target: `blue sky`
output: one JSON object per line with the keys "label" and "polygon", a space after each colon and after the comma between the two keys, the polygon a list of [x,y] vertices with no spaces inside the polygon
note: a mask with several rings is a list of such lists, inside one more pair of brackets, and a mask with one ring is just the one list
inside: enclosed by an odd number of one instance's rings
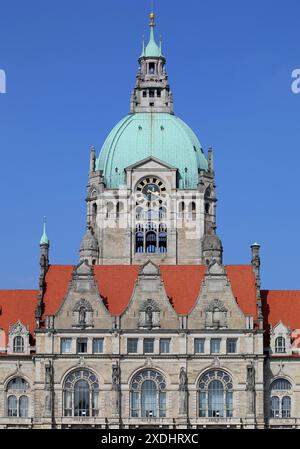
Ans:
{"label": "blue sky", "polygon": [[[85,228],[85,201],[90,145],[94,144],[98,152],[106,136],[115,123],[129,112],[129,97],[134,84],[142,35],[148,35],[150,0],[84,0],[8,0],[0,3],[0,66],[7,74],[7,94],[0,94],[0,181],[1,203],[0,238],[0,288],[36,288],[38,284],[39,248],[43,216],[47,216],[48,235],[51,241],[51,262],[58,264],[77,264],[79,244]],[[218,200],[218,231],[224,245],[224,263],[249,264],[251,243],[258,241],[262,246],[262,287],[276,289],[300,289],[300,237],[299,181],[300,149],[300,94],[296,95],[291,92],[291,72],[300,66],[299,28],[300,0],[281,1],[273,0],[154,0],[157,19],[156,35],[162,34],[170,83],[174,94],[175,112],[193,128],[205,149],[212,143],[215,150],[215,165]]]}

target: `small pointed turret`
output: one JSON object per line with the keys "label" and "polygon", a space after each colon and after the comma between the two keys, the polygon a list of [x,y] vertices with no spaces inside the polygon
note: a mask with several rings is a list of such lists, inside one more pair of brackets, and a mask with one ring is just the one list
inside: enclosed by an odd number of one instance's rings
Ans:
{"label": "small pointed turret", "polygon": [[215,173],[214,172],[214,168],[213,153],[213,149],[211,145],[208,150],[208,172],[211,174]]}
{"label": "small pointed turret", "polygon": [[91,146],[90,157],[90,173],[94,173],[95,169],[96,160],[95,149],[94,145]]}
{"label": "small pointed turret", "polygon": [[50,243],[46,233],[46,217],[44,217],[43,232],[42,236],[40,240],[40,245],[46,245],[50,246]]}

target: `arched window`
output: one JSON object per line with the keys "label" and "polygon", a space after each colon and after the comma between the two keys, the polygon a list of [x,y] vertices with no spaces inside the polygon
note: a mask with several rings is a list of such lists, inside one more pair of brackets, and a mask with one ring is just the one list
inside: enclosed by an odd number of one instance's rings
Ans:
{"label": "arched window", "polygon": [[277,396],[273,396],[272,398],[271,396],[271,417],[274,418],[279,418],[280,416],[280,405],[279,407],[280,402],[279,398]]}
{"label": "arched window", "polygon": [[178,210],[179,214],[179,218],[184,218],[185,207],[185,203],[183,201],[179,203]]}
{"label": "arched window", "polygon": [[286,351],[285,338],[283,337],[277,337],[275,341],[275,352],[278,353],[285,353]]}
{"label": "arched window", "polygon": [[95,203],[93,203],[92,208],[92,225],[94,226],[96,224],[97,212],[97,204]]}
{"label": "arched window", "polygon": [[136,209],[136,219],[138,220],[142,220],[144,218],[143,209],[141,206],[138,206]]}
{"label": "arched window", "polygon": [[156,252],[157,244],[157,236],[156,232],[152,231],[150,231],[146,233],[146,253],[154,253]]}
{"label": "arched window", "polygon": [[225,372],[220,370],[212,370],[205,373],[200,379],[198,389],[198,397],[199,417],[211,417],[215,418],[222,417],[233,417],[233,392],[232,390],[233,386],[231,376]]}
{"label": "arched window", "polygon": [[116,216],[118,220],[120,218],[120,214],[121,214],[124,208],[124,206],[122,202],[118,202],[116,206]]}
{"label": "arched window", "polygon": [[189,205],[189,209],[188,207],[189,213],[189,218],[190,218],[194,221],[196,218],[196,204],[193,200]]}
{"label": "arched window", "polygon": [[20,397],[19,402],[19,416],[22,417],[28,417],[28,397],[23,395],[23,396]]}
{"label": "arched window", "polygon": [[24,340],[22,336],[16,336],[13,341],[13,351],[16,352],[21,353],[19,352],[24,352]]}
{"label": "arched window", "polygon": [[114,204],[112,202],[108,202],[106,208],[106,217],[107,219],[112,218],[114,218],[113,212],[114,210]]}
{"label": "arched window", "polygon": [[165,224],[161,224],[159,227],[159,252],[162,253],[166,253],[167,251],[167,227]]}
{"label": "arched window", "polygon": [[8,397],[8,416],[10,416],[17,417],[18,415],[17,404],[17,400],[16,396],[12,395]]}
{"label": "arched window", "polygon": [[20,377],[16,377],[9,381],[7,388],[7,416],[18,417],[28,417],[29,401],[28,397],[23,394],[28,391],[29,387],[28,383],[24,379]]}
{"label": "arched window", "polygon": [[131,406],[131,417],[144,417],[151,418],[166,417],[166,385],[164,377],[159,372],[152,370],[145,370],[135,375],[132,381],[131,388],[131,398],[130,402]]}
{"label": "arched window", "polygon": [[291,414],[291,398],[288,396],[284,396],[282,399],[282,418],[290,418]]}
{"label": "arched window", "polygon": [[167,213],[167,209],[164,207],[160,207],[159,210],[159,220],[164,220],[166,217]]}
{"label": "arched window", "polygon": [[270,387],[270,416],[273,418],[289,418],[291,415],[291,397],[286,394],[291,394],[290,390],[292,389],[291,383],[287,380],[283,378],[279,378],[272,383]]}
{"label": "arched window", "polygon": [[78,370],[68,375],[68,376],[64,384],[64,416],[97,416],[99,412],[99,383],[97,377],[91,372],[87,370]]}

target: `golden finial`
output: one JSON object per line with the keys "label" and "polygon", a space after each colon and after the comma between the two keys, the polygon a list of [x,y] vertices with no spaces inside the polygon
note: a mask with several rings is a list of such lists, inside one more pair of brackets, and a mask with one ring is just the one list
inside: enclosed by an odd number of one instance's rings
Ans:
{"label": "golden finial", "polygon": [[154,12],[151,12],[150,15],[150,26],[154,27],[155,25],[154,20],[155,22],[155,16]]}

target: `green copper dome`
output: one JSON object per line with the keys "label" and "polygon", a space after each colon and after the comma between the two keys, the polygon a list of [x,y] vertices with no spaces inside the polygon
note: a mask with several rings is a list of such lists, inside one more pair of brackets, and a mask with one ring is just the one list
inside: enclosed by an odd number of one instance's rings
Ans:
{"label": "green copper dome", "polygon": [[151,156],[156,158],[178,169],[179,188],[196,188],[198,183],[198,174],[200,169],[207,170],[207,163],[200,143],[193,131],[180,119],[174,115],[166,113],[135,113],[125,117],[113,128],[103,145],[96,163],[96,170],[102,170],[107,188],[117,188],[125,183],[125,168]]}

